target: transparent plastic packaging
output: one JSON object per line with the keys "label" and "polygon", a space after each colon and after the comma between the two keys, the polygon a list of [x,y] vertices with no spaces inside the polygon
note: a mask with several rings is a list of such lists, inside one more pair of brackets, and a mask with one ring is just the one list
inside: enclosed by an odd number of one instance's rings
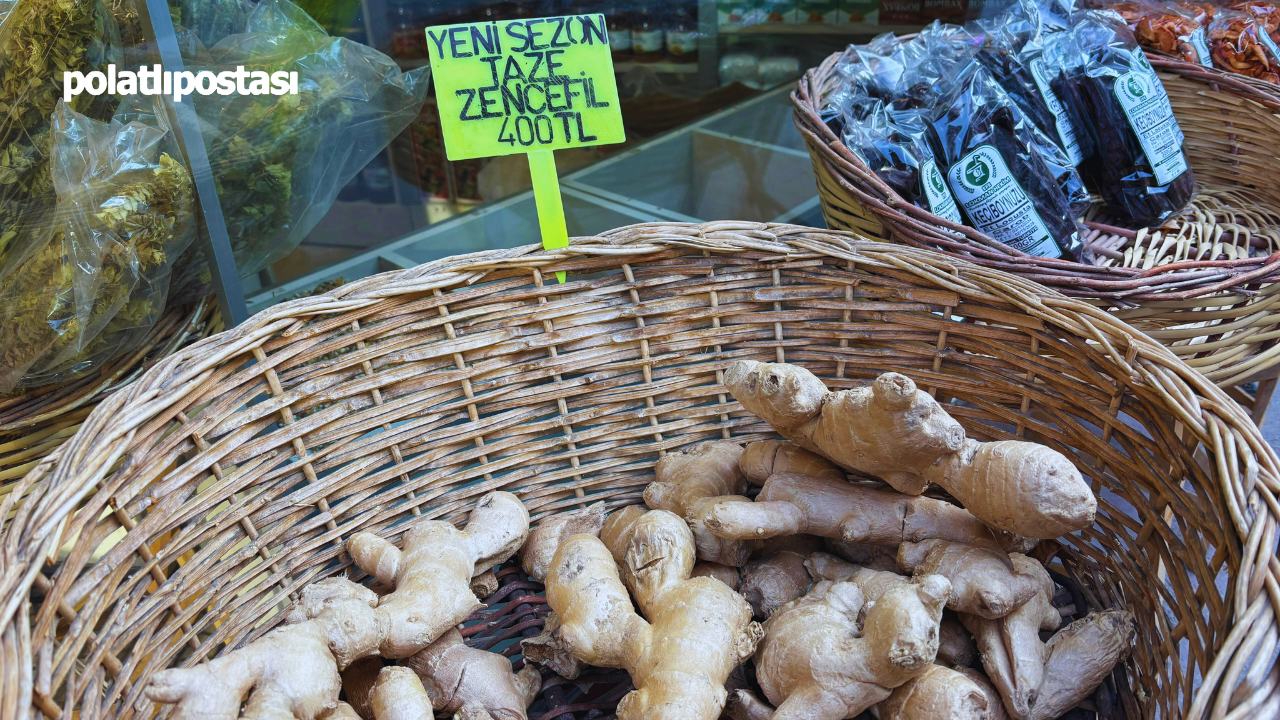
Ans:
{"label": "transparent plastic packaging", "polygon": [[931,125],[936,159],[968,223],[1001,242],[1033,255],[1091,263],[1092,257],[1084,246],[1069,198],[1063,190],[1053,168],[1045,161],[1044,146],[1054,147],[1046,138],[1042,143],[1033,140],[1035,129],[980,63],[974,61],[961,72]]}
{"label": "transparent plastic packaging", "polygon": [[881,100],[863,99],[868,106],[860,113],[864,118],[861,122],[850,122],[844,136],[845,145],[856,153],[871,170],[900,196],[915,205],[958,224],[962,222],[957,206],[936,163],[925,136],[925,122],[919,111],[892,112]]}
{"label": "transparent plastic packaging", "polygon": [[1071,34],[1082,61],[1066,73],[1064,86],[1072,101],[1066,105],[1078,114],[1078,125],[1090,133],[1096,152],[1083,166],[1092,188],[1102,196],[1111,214],[1123,221],[1146,225],[1158,223],[1186,206],[1196,195],[1196,182],[1182,149],[1183,137],[1162,84],[1123,19],[1116,12],[1088,11],[1078,19]]}
{"label": "transparent plastic packaging", "polygon": [[123,104],[112,122],[97,122],[59,103],[53,117],[53,180],[59,199],[48,236],[9,255],[0,269],[0,347],[4,348],[0,388],[7,389],[17,384],[37,385],[68,378],[133,347],[149,331],[165,308],[172,261],[195,239],[194,208],[190,176],[180,159],[177,143],[162,113],[145,98],[133,97]]}
{"label": "transparent plastic packaging", "polygon": [[[189,98],[196,106],[237,265],[242,276],[254,273],[290,253],[323,217],[345,184],[415,118],[428,90],[429,68],[402,72],[390,58],[367,46],[330,36],[304,12],[286,0],[262,0],[246,17],[243,32],[227,35],[206,50],[196,42],[185,66],[191,71],[233,71],[240,65],[250,72],[298,72],[297,95],[194,95]],[[178,261],[173,282],[177,300],[192,299],[208,292],[211,278],[201,244]]]}
{"label": "transparent plastic packaging", "polygon": [[1269,38],[1255,17],[1247,13],[1223,9],[1219,9],[1210,23],[1208,37],[1213,67],[1248,76],[1274,84],[1280,84],[1280,52],[1273,50],[1274,44],[1267,42]]}

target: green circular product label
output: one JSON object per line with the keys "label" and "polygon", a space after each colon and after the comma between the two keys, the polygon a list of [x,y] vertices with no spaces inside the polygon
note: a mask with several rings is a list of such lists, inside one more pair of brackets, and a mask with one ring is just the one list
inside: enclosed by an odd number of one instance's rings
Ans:
{"label": "green circular product label", "polygon": [[991,179],[991,169],[985,161],[979,157],[973,157],[965,168],[965,178],[971,184],[978,187],[985,185]]}
{"label": "green circular product label", "polygon": [[1127,82],[1128,91],[1136,98],[1140,98],[1146,96],[1146,89],[1144,81],[1138,76],[1132,74]]}
{"label": "green circular product label", "polygon": [[935,191],[939,193],[943,193],[947,191],[942,181],[941,175],[938,173],[934,173],[929,175],[929,180]]}

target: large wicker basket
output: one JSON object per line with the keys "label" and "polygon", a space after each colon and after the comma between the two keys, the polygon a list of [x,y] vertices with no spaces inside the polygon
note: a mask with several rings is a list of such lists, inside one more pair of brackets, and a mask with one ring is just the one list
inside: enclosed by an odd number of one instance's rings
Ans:
{"label": "large wicker basket", "polygon": [[[1280,593],[1276,558],[1278,459],[1238,404],[1163,347],[1093,306],[999,271],[931,252],[800,227],[727,223],[634,225],[548,253],[535,246],[473,254],[370,278],[271,308],[241,326],[181,350],[99,405],[76,436],[24,478],[0,510],[17,514],[0,536],[0,717],[147,718],[159,710],[141,696],[148,677],[161,668],[196,663],[269,631],[302,585],[335,574],[354,574],[341,540],[359,529],[396,537],[414,516],[461,519],[478,496],[496,488],[519,493],[535,517],[602,499],[613,507],[637,502],[659,455],[709,438],[756,439],[772,433],[725,394],[721,371],[735,357],[803,363],[834,388],[854,387],[889,369],[904,372],[941,401],[975,438],[1031,438],[1069,454],[1090,480],[1100,500],[1097,526],[1064,540],[1057,557],[1089,608],[1126,606],[1138,617],[1134,653],[1114,674],[1117,717],[1246,718],[1280,707],[1273,664]],[[618,699],[616,688],[597,697],[542,715],[577,719]],[[507,639],[534,624],[507,620]],[[547,694],[570,687],[548,675]],[[555,285],[554,270],[569,271],[569,284]]]}
{"label": "large wicker basket", "polygon": [[[839,82],[836,66],[848,55],[848,50],[834,54],[804,75],[792,97],[795,122],[810,151],[827,226],[896,242],[937,249],[990,267],[1009,271],[1106,309],[1172,349],[1174,353],[1233,394],[1260,423],[1280,371],[1280,296],[1280,253],[1246,259],[1172,263],[1146,268],[1102,267],[1025,255],[972,228],[956,225],[906,202],[868,169],[821,120],[818,113]],[[1275,215],[1280,209],[1280,89],[1257,80],[1149,54],[1165,86],[1183,133],[1189,162],[1200,181],[1222,189],[1247,188],[1245,200],[1259,200],[1270,206],[1264,215]],[[1226,240],[1252,229],[1228,228]],[[1213,222],[1196,230],[1213,236]],[[1261,380],[1258,389],[1236,387]],[[1103,225],[1106,232],[1134,233]]]}

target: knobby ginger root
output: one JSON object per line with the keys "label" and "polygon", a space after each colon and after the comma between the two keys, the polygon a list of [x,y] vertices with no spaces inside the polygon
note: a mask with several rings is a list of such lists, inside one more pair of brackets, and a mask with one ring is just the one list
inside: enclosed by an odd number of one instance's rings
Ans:
{"label": "knobby ginger root", "polygon": [[854,582],[820,582],[809,594],[779,609],[765,625],[765,635],[756,654],[757,679],[768,700],[775,705],[774,720],[839,720],[854,716],[887,698],[892,690],[929,668],[937,650],[939,620],[950,588],[946,578],[931,576],[893,586],[867,607],[860,633],[857,619],[866,604],[863,593]]}
{"label": "knobby ginger root", "polygon": [[752,607],[758,620],[767,618],[779,607],[805,594],[813,582],[805,565],[808,556],[821,548],[821,540],[803,534],[770,539],[761,550],[759,557],[748,562],[742,571],[739,591]]}
{"label": "knobby ginger root", "polygon": [[1034,559],[1013,555],[1018,570],[1037,582],[1037,592],[1026,602],[1005,617],[995,620],[960,614],[961,621],[972,632],[982,657],[982,662],[992,683],[999,691],[1009,715],[1017,720],[1051,720],[1071,709],[1096,688],[1119,660],[1128,653],[1133,635],[1133,616],[1125,610],[1110,610],[1091,614],[1072,623],[1045,642],[1040,640],[1040,632],[1055,630],[1060,623],[1060,615],[1052,603],[1054,585],[1046,570]]}
{"label": "knobby ginger root", "polygon": [[783,535],[806,534],[839,539],[846,542],[893,546],[906,542],[938,538],[992,548],[1001,547],[995,536],[979,519],[963,509],[944,501],[922,496],[910,496],[889,490],[869,487],[840,480],[823,479],[793,474],[775,474],[767,481],[754,502],[718,502],[711,506],[707,526],[719,537],[742,539],[762,539]]}
{"label": "knobby ginger root", "polygon": [[356,565],[394,591],[380,598],[369,589],[342,578],[330,578],[307,586],[286,619],[287,624],[243,648],[194,668],[165,670],[153,676],[145,692],[154,701],[178,704],[173,716],[179,720],[232,720],[240,715],[240,704],[248,693],[244,717],[291,717],[308,720],[336,709],[341,681],[338,672],[359,658],[377,654],[394,659],[411,655],[466,618],[480,603],[469,588],[471,580],[512,556],[528,535],[528,515],[521,501],[511,493],[493,492],[480,499],[463,532],[442,521],[419,521],[406,531],[403,551],[372,533],[357,533],[346,544]]}
{"label": "knobby ginger root", "polygon": [[876,475],[899,491],[918,496],[927,487],[924,471],[944,455],[961,450],[965,439],[963,428],[928,395],[917,390],[911,379],[897,373],[887,373],[877,378],[870,387],[830,393],[820,379],[800,366],[742,360],[731,363],[725,375],[725,385],[744,408],[766,421],[783,436],[849,470]]}
{"label": "knobby ginger root", "polygon": [[1096,498],[1074,465],[1062,454],[1044,445],[1019,441],[979,442],[969,439],[961,451],[947,456],[926,471],[925,478],[943,488],[990,526],[1026,537],[1051,539],[1091,526],[1096,512]]}
{"label": "knobby ginger root", "polygon": [[341,672],[343,694],[347,704],[360,716],[368,720],[374,720],[372,705],[372,692],[378,676],[384,666],[382,659],[376,656],[368,656],[353,663]]}
{"label": "knobby ginger root", "polygon": [[462,719],[527,720],[527,709],[541,689],[542,679],[536,668],[528,664],[518,673],[513,673],[511,663],[505,656],[466,646],[459,631],[455,627],[428,647],[401,661],[401,665],[410,668],[417,674],[430,697],[435,710],[458,714]]}
{"label": "knobby ginger root", "polygon": [[[971,678],[957,671],[938,665],[931,665],[922,673],[893,690],[889,697],[878,705],[879,720],[992,720],[993,716],[989,701],[981,686]],[[999,705],[998,695],[994,702]]]}
{"label": "knobby ginger root", "polygon": [[826,550],[839,558],[854,564],[872,569],[890,571],[897,571],[897,546],[884,546],[861,543],[849,543],[836,539],[827,538],[823,540]]}
{"label": "knobby ginger root", "polygon": [[310,720],[336,708],[341,682],[338,671],[359,658],[369,635],[376,633],[377,621],[374,608],[378,597],[367,588],[341,578],[330,578],[305,587],[299,604],[285,620],[290,623],[239,649],[196,667],[161,670],[152,677],[145,691],[148,698],[159,703],[178,703],[172,715],[179,720],[233,720],[239,716],[242,700],[249,695],[244,712],[246,718],[274,717]]}
{"label": "knobby ginger root", "polygon": [[818,378],[799,366],[736,360],[725,375],[725,386],[746,409],[762,418],[785,437],[847,469],[876,475],[901,492],[917,496],[932,482],[954,495],[970,512],[994,528],[1022,536],[1044,539],[1054,538],[1093,524],[1097,500],[1075,466],[1064,455],[1039,444],[1016,441],[985,443],[966,439],[962,428],[931,396],[918,390],[912,380],[895,372],[881,375],[867,388],[830,392]]}
{"label": "knobby ginger root", "polygon": [[738,464],[744,450],[738,443],[726,441],[699,443],[686,452],[671,452],[659,459],[655,467],[655,481],[649,484],[644,491],[644,500],[648,508],[672,512],[686,519],[694,536],[698,559],[738,567],[746,563],[752,547],[740,540],[717,537],[705,527],[705,518],[710,505],[717,502],[751,502],[744,494],[748,486]]}
{"label": "knobby ginger root", "polygon": [[545,581],[546,574],[556,550],[563,539],[576,534],[589,534],[599,536],[607,511],[604,502],[597,502],[585,508],[557,514],[543,519],[531,531],[527,540],[520,551],[521,566],[528,575],[539,582]]}
{"label": "knobby ginger root", "polygon": [[716,563],[704,562],[696,564],[691,574],[692,577],[710,577],[721,581],[736,591],[740,588],[741,572],[739,568]]}
{"label": "knobby ginger root", "polygon": [[370,532],[357,533],[348,540],[347,548],[357,566],[374,577],[381,584],[394,587],[395,591],[380,598],[377,610],[381,631],[375,646],[378,653],[389,659],[405,658],[421,650],[481,605],[469,586],[472,579],[510,558],[524,544],[529,532],[529,516],[522,502],[512,493],[494,492],[483,497],[472,512],[465,529],[461,531],[446,521],[419,520],[406,531],[402,549]]}
{"label": "knobby ginger root", "polygon": [[402,667],[393,666],[383,668],[379,674],[372,691],[372,707],[375,720],[433,720],[432,702],[422,683],[412,670]]}
{"label": "knobby ginger root", "polygon": [[846,473],[835,464],[822,456],[804,449],[795,443],[776,440],[764,440],[747,444],[739,462],[739,467],[748,481],[756,485],[763,485],[772,475],[781,473],[798,474],[818,478],[836,480],[846,480]]}
{"label": "knobby ginger root", "polygon": [[1011,555],[999,550],[994,550],[941,540],[929,540],[917,543],[903,543],[899,548],[898,560],[901,570],[915,574],[941,574],[952,582],[952,592],[947,607],[958,612],[972,614],[991,619],[1003,617],[1032,598],[1038,592],[1038,583],[1035,577],[1027,574],[1013,562]]}
{"label": "knobby ginger root", "polygon": [[[725,681],[731,671],[752,654],[762,632],[759,625],[751,621],[751,606],[723,583],[708,577],[690,578],[695,556],[693,535],[684,519],[665,511],[620,514],[617,523],[612,515],[599,537],[577,535],[566,539],[557,551],[547,579],[547,599],[560,624],[549,639],[590,665],[626,669],[636,688],[622,699],[617,712],[620,720],[658,719],[715,720],[726,703]],[[630,588],[643,617],[634,609],[626,587]]]}

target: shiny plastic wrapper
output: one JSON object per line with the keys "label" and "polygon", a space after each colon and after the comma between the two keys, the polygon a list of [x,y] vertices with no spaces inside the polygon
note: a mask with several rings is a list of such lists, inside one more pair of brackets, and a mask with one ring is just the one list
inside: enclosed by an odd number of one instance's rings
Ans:
{"label": "shiny plastic wrapper", "polygon": [[973,62],[962,71],[931,127],[936,159],[968,223],[999,241],[1031,255],[1091,263],[1092,258],[1085,247],[1070,202],[1037,143],[1030,141],[1035,129],[980,63]]}
{"label": "shiny plastic wrapper", "polygon": [[1078,114],[1078,126],[1091,133],[1096,152],[1082,166],[1092,188],[1101,195],[1111,215],[1124,221],[1142,225],[1156,224],[1185,207],[1196,195],[1196,182],[1182,149],[1184,138],[1162,84],[1123,19],[1114,12],[1089,10],[1077,22],[1071,34],[1082,61],[1067,72],[1064,86],[1072,101],[1064,104]]}
{"label": "shiny plastic wrapper", "polygon": [[1213,66],[1219,69],[1244,75],[1275,84],[1280,84],[1280,55],[1256,18],[1249,13],[1220,9],[1210,24],[1208,36]]}
{"label": "shiny plastic wrapper", "polygon": [[[344,38],[329,37],[308,15],[286,0],[263,0],[248,14],[243,32],[228,35],[206,50],[197,42],[189,42],[196,55],[185,62],[190,71],[222,72],[242,66],[248,71],[292,71],[298,74],[297,95],[194,95],[189,99],[196,107],[237,266],[242,276],[250,275],[290,253],[324,216],[345,184],[415,118],[425,97],[429,77],[427,67],[403,73],[390,58],[377,51]],[[208,291],[211,277],[202,245],[197,245],[175,267],[176,300],[191,299]]]}
{"label": "shiny plastic wrapper", "polygon": [[59,198],[48,235],[13,249],[0,268],[0,346],[3,350],[0,390],[19,384],[38,385],[73,376],[137,345],[146,335],[165,308],[172,262],[195,238],[193,194],[190,177],[167,122],[149,98],[130,97],[111,122],[97,122],[60,103],[54,113],[53,180]]}
{"label": "shiny plastic wrapper", "polygon": [[864,120],[849,123],[843,141],[874,173],[900,196],[915,205],[958,224],[962,222],[957,206],[936,163],[924,134],[925,126],[919,111],[893,112],[880,101],[865,98],[862,102],[870,106],[859,112]]}

